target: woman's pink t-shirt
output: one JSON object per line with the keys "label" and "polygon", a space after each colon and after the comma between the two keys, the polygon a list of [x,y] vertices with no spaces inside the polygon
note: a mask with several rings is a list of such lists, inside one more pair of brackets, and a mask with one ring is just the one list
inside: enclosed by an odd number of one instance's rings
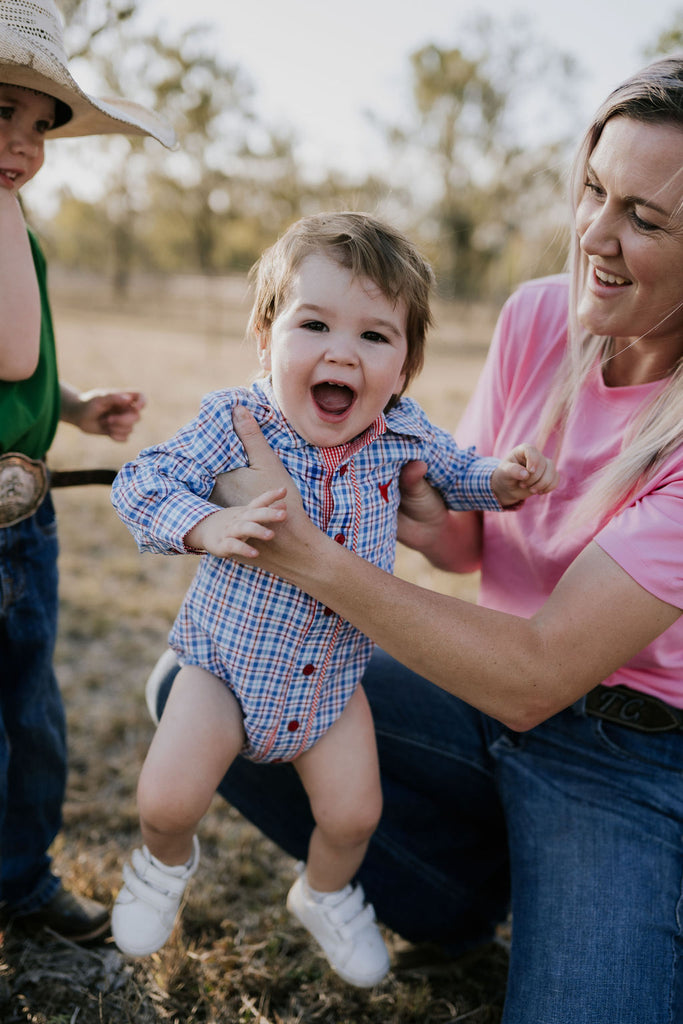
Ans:
{"label": "woman's pink t-shirt", "polygon": [[[644,403],[663,383],[607,388],[597,364],[572,413],[557,462],[562,482],[552,494],[530,499],[517,512],[484,514],[484,550],[480,604],[529,618],[544,602],[570,563],[592,538],[646,591],[679,608],[683,608],[683,449],[678,449],[633,501],[594,536],[590,526],[570,528],[569,519],[592,474],[608,463],[618,452],[627,426]],[[483,373],[456,435],[460,445],[476,445],[479,452],[502,457],[521,441],[535,442],[548,392],[567,343],[568,278],[563,275],[526,283],[509,299],[501,314]],[[604,682],[609,685],[622,684],[654,695],[675,706],[683,707],[683,616],[676,623]],[[552,438],[545,451],[553,455]]]}

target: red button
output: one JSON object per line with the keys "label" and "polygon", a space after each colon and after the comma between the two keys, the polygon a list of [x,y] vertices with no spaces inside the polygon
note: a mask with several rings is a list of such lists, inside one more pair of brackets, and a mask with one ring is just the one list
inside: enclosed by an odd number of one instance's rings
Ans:
{"label": "red button", "polygon": [[346,474],[348,467],[345,463],[339,467],[339,474],[340,476],[344,476]]}
{"label": "red button", "polygon": [[287,727],[288,731],[293,732],[297,731],[299,728],[299,723],[296,719],[289,722]]}
{"label": "red button", "polygon": [[346,536],[342,533],[338,533],[334,538],[335,541],[340,544],[344,544],[346,540]]}
{"label": "red button", "polygon": [[323,611],[324,616],[330,616],[334,614],[333,610],[329,607],[325,607]]}
{"label": "red button", "polygon": [[315,672],[315,666],[312,664],[308,664],[302,668],[302,672],[305,676],[309,676]]}

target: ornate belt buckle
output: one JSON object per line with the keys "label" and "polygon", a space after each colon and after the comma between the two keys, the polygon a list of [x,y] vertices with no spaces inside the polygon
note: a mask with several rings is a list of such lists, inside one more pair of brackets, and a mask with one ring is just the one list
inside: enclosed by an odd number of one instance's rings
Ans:
{"label": "ornate belt buckle", "polygon": [[47,471],[44,462],[32,459],[20,453],[11,452],[0,456],[0,527],[12,526],[35,513],[46,495],[48,487]]}

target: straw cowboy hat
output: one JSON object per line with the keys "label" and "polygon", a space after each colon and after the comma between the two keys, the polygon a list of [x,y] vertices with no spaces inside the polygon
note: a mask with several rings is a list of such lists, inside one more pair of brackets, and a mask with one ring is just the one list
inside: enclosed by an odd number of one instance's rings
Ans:
{"label": "straw cowboy hat", "polygon": [[163,118],[139,104],[118,98],[99,99],[88,95],[79,87],[68,71],[60,17],[53,0],[0,0],[0,82],[24,87],[53,96],[57,100],[56,123],[47,136],[53,138],[115,133],[152,136],[170,149],[176,144],[176,137],[172,128]]}

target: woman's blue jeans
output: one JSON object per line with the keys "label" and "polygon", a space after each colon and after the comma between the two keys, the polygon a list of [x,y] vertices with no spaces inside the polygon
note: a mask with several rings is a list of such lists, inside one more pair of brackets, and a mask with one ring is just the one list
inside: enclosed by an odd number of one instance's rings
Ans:
{"label": "woman's blue jeans", "polygon": [[57,558],[58,548],[54,510],[49,495],[34,516],[12,527],[0,528],[0,898],[13,912],[28,913],[47,903],[60,884],[52,873],[47,850],[60,829],[66,778],[66,746],[64,709],[52,665],[56,633],[58,600]]}
{"label": "woman's blue jeans", "polygon": [[[517,735],[377,652],[363,680],[375,717],[384,791],[384,813],[359,875],[380,919],[409,940],[438,942],[454,953],[490,939],[497,924],[512,910],[512,942],[504,1024],[682,1024],[683,1015],[683,734],[644,735],[584,715],[581,702],[528,733]],[[304,860],[312,822],[305,796],[291,765],[255,765],[239,758],[221,784],[220,793],[295,857]]]}

